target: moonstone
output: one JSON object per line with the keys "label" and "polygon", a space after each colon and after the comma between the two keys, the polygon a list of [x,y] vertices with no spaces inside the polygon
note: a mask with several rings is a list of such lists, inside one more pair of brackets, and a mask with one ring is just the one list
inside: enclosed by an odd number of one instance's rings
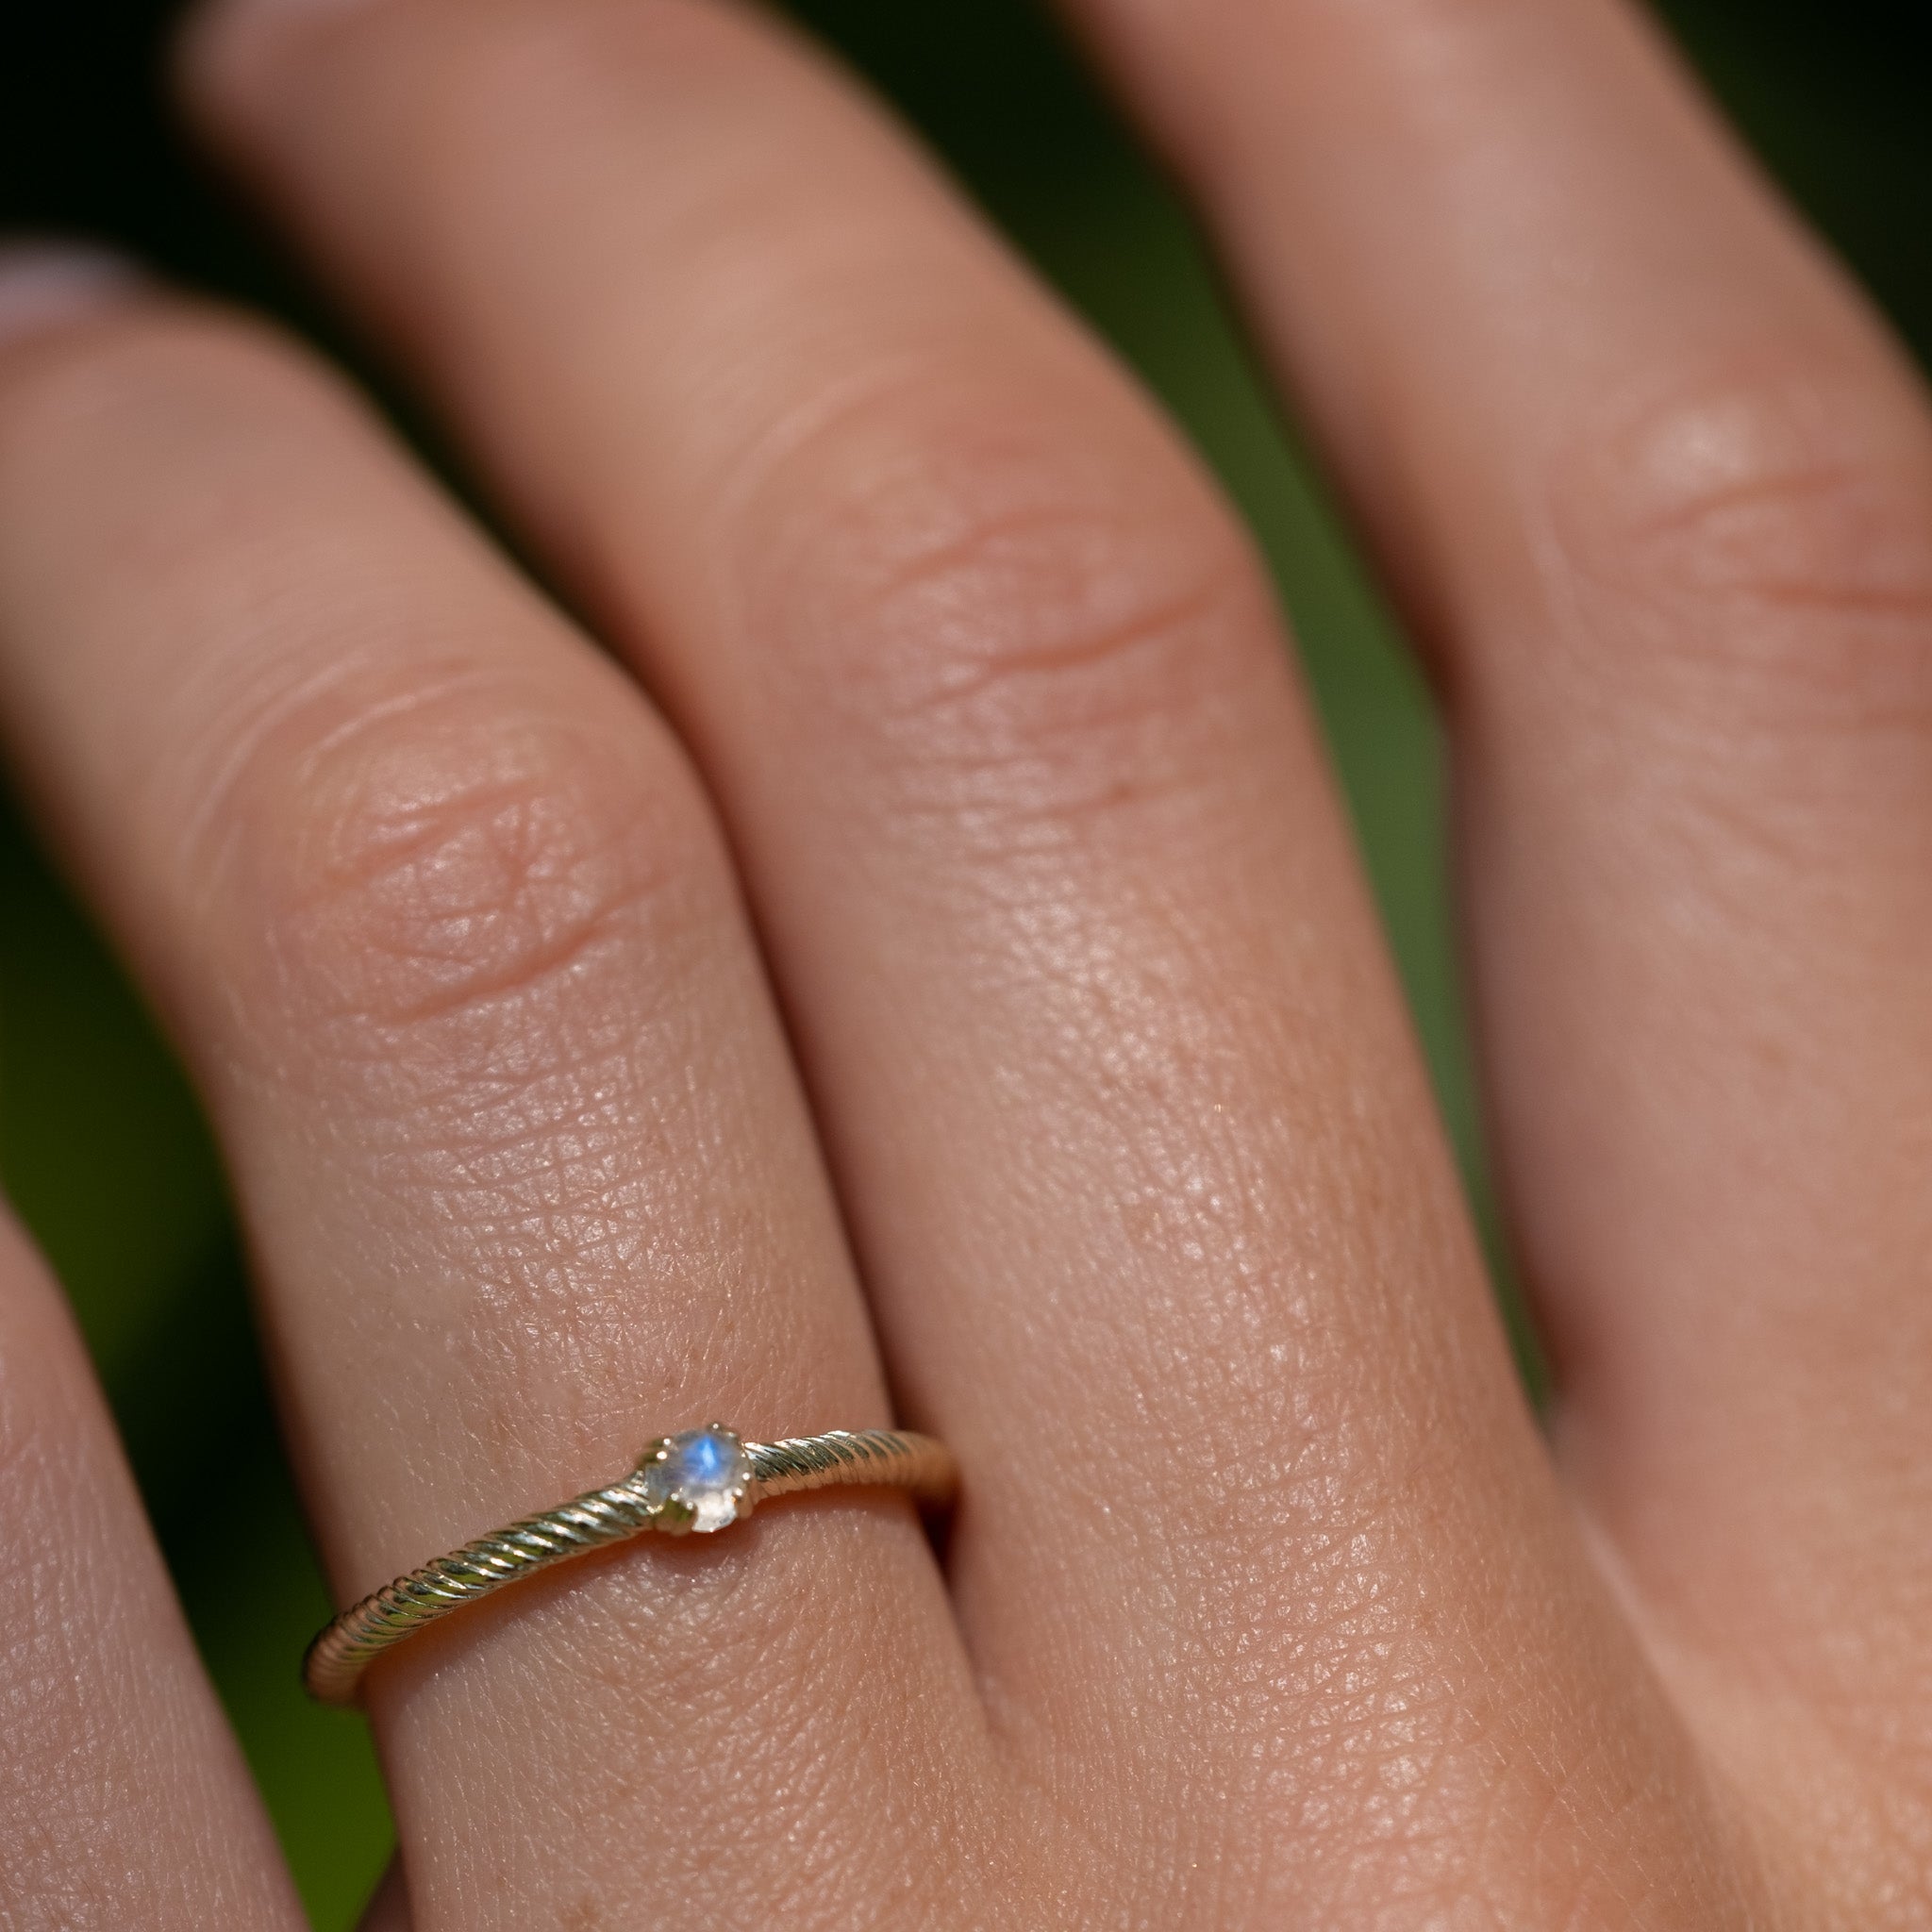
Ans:
{"label": "moonstone", "polygon": [[668,1438],[664,1458],[646,1467],[643,1489],[651,1501],[659,1507],[668,1500],[684,1506],[692,1511],[691,1531],[709,1533],[734,1522],[745,1507],[741,1497],[753,1474],[751,1461],[739,1438],[729,1429],[713,1427],[682,1432]]}

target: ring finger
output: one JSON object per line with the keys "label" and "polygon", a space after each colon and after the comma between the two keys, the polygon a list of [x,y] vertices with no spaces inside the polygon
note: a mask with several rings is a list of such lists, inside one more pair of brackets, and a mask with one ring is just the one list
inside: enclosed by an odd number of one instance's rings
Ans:
{"label": "ring finger", "polygon": [[[761,1437],[888,1420],[872,1343],[800,1099],[714,824],[680,754],[632,687],[502,567],[339,392],[283,347],[223,319],[140,300],[37,341],[0,370],[0,691],[18,758],[184,1042],[221,1129],[262,1265],[269,1333],[332,1575],[352,1597],[478,1533],[618,1475],[656,1432],[719,1414]],[[573,1565],[416,1641],[371,1679],[418,1925],[707,1922],[850,1924],[948,1883],[958,1783],[977,1765],[974,1701],[935,1567],[909,1510],[845,1504],[775,1511],[724,1546],[670,1546]]]}

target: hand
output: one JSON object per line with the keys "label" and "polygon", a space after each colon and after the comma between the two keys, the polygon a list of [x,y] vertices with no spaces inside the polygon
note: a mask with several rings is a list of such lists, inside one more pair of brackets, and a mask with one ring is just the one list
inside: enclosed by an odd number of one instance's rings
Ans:
{"label": "hand", "polygon": [[[632,1545],[554,1571],[409,1641],[367,1684],[403,1842],[384,1928],[1200,1927],[1200,1932],[1927,1926],[1932,1921],[1932,428],[1897,350],[1716,129],[1644,26],[1609,0],[1081,0],[1083,24],[1208,209],[1259,325],[1426,639],[1454,743],[1474,997],[1516,1238],[1557,1374],[1548,1441],[1521,1396],[1341,817],[1257,570],[1226,509],[1120,372],[1012,265],[866,102],[765,20],[695,0],[227,0],[192,40],[185,67],[204,117],[432,396],[603,651],[516,571],[305,351],[246,321],[58,261],[15,263],[0,371],[0,706],[20,774],[175,1030],[225,1143],[318,1535],[344,1602],[474,1535],[622,1472],[645,1438],[716,1414],[760,1437],[901,1419],[948,1441],[966,1478],[943,1568],[902,1500],[807,1498],[718,1538]],[[16,1241],[0,1298],[2,1923],[31,1927],[293,1927],[297,1909],[169,1596],[75,1339]]]}

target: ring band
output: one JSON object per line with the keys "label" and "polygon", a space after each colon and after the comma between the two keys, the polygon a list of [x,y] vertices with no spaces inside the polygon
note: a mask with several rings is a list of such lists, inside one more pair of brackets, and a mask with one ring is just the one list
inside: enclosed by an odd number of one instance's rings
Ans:
{"label": "ring band", "polygon": [[330,1705],[356,1703],[363,1673],[375,1657],[434,1621],[541,1569],[650,1530],[675,1534],[715,1531],[749,1515],[757,1505],[775,1497],[839,1485],[905,1488],[929,1506],[948,1503],[958,1484],[952,1454],[933,1438],[896,1431],[835,1432],[766,1443],[747,1442],[721,1424],[653,1441],[625,1479],[494,1532],[403,1575],[340,1614],[311,1642],[303,1664],[304,1682],[311,1697]]}

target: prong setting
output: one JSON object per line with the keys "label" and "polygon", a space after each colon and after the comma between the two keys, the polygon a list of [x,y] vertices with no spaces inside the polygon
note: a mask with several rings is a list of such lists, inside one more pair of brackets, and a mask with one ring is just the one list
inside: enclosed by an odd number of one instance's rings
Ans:
{"label": "prong setting", "polygon": [[652,1508],[654,1527],[667,1534],[712,1533],[748,1516],[754,1505],[752,1461],[739,1434],[723,1424],[714,1424],[654,1441],[645,1450],[636,1469],[642,1493]]}

